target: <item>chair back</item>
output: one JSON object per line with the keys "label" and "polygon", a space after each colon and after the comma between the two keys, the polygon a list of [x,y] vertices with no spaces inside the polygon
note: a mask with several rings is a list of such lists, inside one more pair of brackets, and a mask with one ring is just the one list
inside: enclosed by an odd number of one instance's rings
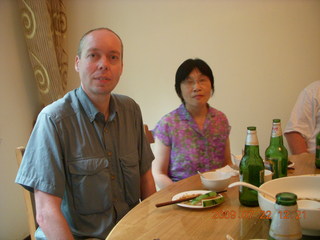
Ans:
{"label": "chair back", "polygon": [[[23,192],[26,206],[27,211],[27,215],[29,228],[31,240],[35,240],[35,232],[38,226],[35,216],[35,205],[34,196],[33,192],[31,192],[23,188]],[[16,148],[16,160],[17,158],[18,166],[20,167],[25,149],[26,148],[21,146]]]}
{"label": "chair back", "polygon": [[154,139],[152,131],[150,131],[147,124],[144,124],[144,131],[147,139],[150,144],[154,143]]}

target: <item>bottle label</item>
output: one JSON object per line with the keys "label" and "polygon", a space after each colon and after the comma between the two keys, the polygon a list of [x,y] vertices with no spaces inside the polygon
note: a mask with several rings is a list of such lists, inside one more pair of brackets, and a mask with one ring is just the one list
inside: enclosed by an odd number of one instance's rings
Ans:
{"label": "bottle label", "polygon": [[274,139],[274,137],[278,137],[282,136],[282,131],[280,123],[274,123],[272,128],[272,132],[271,135]]}
{"label": "bottle label", "polygon": [[257,136],[255,131],[253,132],[248,132],[246,139],[246,145],[254,146],[258,146],[259,144]]}
{"label": "bottle label", "polygon": [[265,165],[266,169],[267,169],[273,172],[273,179],[279,177],[279,173],[281,170],[281,162],[276,158],[266,158]]}
{"label": "bottle label", "polygon": [[264,183],[264,169],[259,172],[260,181],[260,185]]}

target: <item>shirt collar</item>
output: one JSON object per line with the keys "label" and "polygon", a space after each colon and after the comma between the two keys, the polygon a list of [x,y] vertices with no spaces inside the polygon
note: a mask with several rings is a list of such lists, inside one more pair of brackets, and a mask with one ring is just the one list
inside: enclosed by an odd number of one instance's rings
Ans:
{"label": "shirt collar", "polygon": [[[93,122],[97,116],[99,114],[103,114],[98,111],[98,110],[94,105],[82,88],[81,86],[77,89],[76,90],[76,95],[82,106],[87,116],[89,117],[91,123],[92,122]],[[109,121],[111,121],[115,118],[116,114],[116,106],[113,95],[111,94],[110,102],[109,107],[110,114],[109,115]]]}
{"label": "shirt collar", "polygon": [[[178,109],[178,113],[181,119],[184,120],[188,120],[192,119],[191,115],[190,114],[187,110],[184,104],[181,104]],[[215,116],[214,110],[208,103],[208,110],[207,117],[210,117],[211,118]]]}

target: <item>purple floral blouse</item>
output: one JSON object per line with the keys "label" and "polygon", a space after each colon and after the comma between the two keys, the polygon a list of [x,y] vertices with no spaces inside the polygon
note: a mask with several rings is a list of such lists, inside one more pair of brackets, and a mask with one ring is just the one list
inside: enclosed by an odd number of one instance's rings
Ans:
{"label": "purple floral blouse", "polygon": [[156,137],[164,144],[171,147],[171,152],[169,162],[168,176],[175,182],[193,175],[196,174],[197,170],[203,172],[222,167],[226,164],[224,158],[226,142],[230,132],[230,127],[227,118],[224,113],[214,108],[210,107],[205,121],[203,130],[200,130],[195,122],[183,104],[180,107],[165,115],[157,124],[153,132],[154,136]]}

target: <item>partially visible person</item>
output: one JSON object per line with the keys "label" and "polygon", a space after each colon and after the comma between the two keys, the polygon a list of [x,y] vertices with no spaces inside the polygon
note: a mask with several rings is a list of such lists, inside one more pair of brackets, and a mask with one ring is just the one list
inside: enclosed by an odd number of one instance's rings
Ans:
{"label": "partially visible person", "polygon": [[181,64],[177,70],[175,78],[175,90],[182,102],[178,108],[164,116],[157,124],[153,132],[155,139],[155,144],[154,149],[155,159],[152,165],[152,172],[157,186],[161,189],[175,182],[196,174],[199,171],[203,172],[219,168],[231,163],[231,158],[229,138],[230,128],[229,123],[225,114],[209,105],[208,101],[214,92],[214,79],[212,71],[206,62],[200,59],[188,59]]}
{"label": "partially visible person", "polygon": [[320,132],[320,81],[315,81],[302,90],[299,96],[291,113],[289,121],[287,123],[284,133],[290,150],[292,154],[298,154],[306,152],[315,153],[315,141],[317,133]]}
{"label": "partially visible person", "polygon": [[25,151],[23,159],[16,178],[16,182],[31,191],[35,192],[36,214],[37,221],[40,227],[36,233],[36,239],[85,239],[90,238],[105,239],[115,224],[142,199],[146,198],[156,191],[151,171],[151,164],[154,157],[144,134],[142,117],[139,106],[130,97],[111,93],[120,80],[123,67],[123,46],[120,37],[109,28],[98,28],[88,32],[81,38],[77,55],[75,59],[75,68],[79,75],[81,86],[69,92],[61,99],[44,108],[39,115]]}

